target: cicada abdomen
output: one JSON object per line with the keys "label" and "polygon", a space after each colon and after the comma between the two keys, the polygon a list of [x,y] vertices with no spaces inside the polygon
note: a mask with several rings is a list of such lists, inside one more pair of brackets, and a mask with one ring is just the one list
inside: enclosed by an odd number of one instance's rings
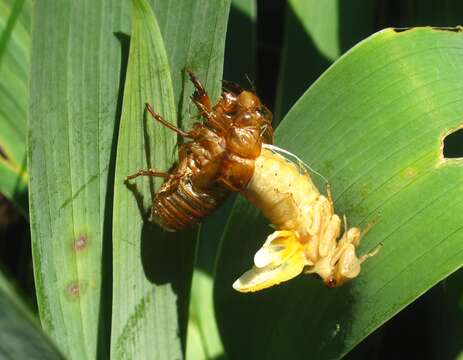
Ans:
{"label": "cicada abdomen", "polygon": [[[341,231],[342,223],[341,219],[335,212],[329,189],[327,196],[321,194],[312,181],[302,161],[294,155],[275,146],[264,144],[259,156],[255,158],[253,175],[241,189],[241,193],[267,217],[276,229],[266,240],[264,244],[255,255],[253,268],[242,275],[232,286],[240,292],[249,292],[261,290],[288,280],[304,272],[316,274],[330,287],[336,287],[358,276],[361,264],[365,259],[374,255],[379,249],[359,257],[355,253],[361,238],[361,232],[357,227],[348,228],[344,217],[344,232]],[[289,155],[298,159],[297,164],[281,154]]]}
{"label": "cicada abdomen", "polygon": [[[189,72],[190,78],[196,89],[192,97],[204,121],[196,124],[187,132],[177,128],[164,119],[147,104],[146,109],[156,120],[188,140],[180,146],[178,165],[168,173],[163,173],[152,170],[141,170],[126,179],[132,179],[138,176],[156,176],[166,178],[164,183],[154,196],[150,220],[169,231],[178,231],[198,222],[217,208],[235,188],[224,186],[224,181],[237,177],[246,183],[251,176],[254,168],[243,166],[233,176],[223,175],[234,171],[230,166],[230,156],[242,164],[259,154],[263,143],[271,143],[273,135],[270,112],[253,92],[241,89],[237,84],[225,83],[223,92],[217,104],[212,106],[208,95],[200,82],[193,74]],[[237,141],[245,142],[247,150],[237,155],[230,151]]]}

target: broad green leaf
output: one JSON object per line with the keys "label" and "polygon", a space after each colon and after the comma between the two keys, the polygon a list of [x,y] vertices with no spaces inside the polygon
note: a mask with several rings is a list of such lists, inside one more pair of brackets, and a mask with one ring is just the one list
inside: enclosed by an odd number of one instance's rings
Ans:
{"label": "broad green leaf", "polygon": [[225,36],[230,5],[230,0],[153,0],[155,13],[158,19],[169,60],[173,85],[175,102],[178,115],[178,121],[182,128],[189,129],[195,121],[196,110],[192,105],[190,97],[194,90],[183,70],[185,68],[189,69],[195,73],[208,91],[212,99],[216,99],[220,94],[222,76]]}
{"label": "broad green leaf", "polygon": [[0,7],[0,192],[13,201],[23,215],[27,215],[27,173],[26,144],[28,101],[29,69],[31,41],[30,36],[30,18],[31,0],[0,0]]}
{"label": "broad green leaf", "polygon": [[348,1],[328,0],[321,1],[315,0],[289,0],[286,13],[283,46],[280,62],[280,69],[278,79],[277,94],[274,112],[275,118],[275,123],[278,123],[294,103],[313,82],[343,53],[356,43],[371,34],[375,28],[375,16],[376,0],[352,0]]}
{"label": "broad green leaf", "polygon": [[[216,359],[224,355],[224,351],[217,326],[213,298],[213,280],[221,237],[235,197],[232,197],[213,214],[201,223],[196,251],[195,268],[192,281],[189,315],[187,346],[187,359]],[[252,0],[233,0],[231,4],[225,48],[224,79],[237,82],[245,86],[250,86],[246,75],[253,79],[255,72],[256,38],[256,3]]]}
{"label": "broad green leaf", "polygon": [[120,32],[127,32],[128,27],[130,4],[110,0],[94,1],[65,1],[43,0],[33,8],[33,35],[30,99],[30,136],[28,140],[32,245],[37,296],[42,326],[53,339],[66,357],[76,359],[106,358],[109,350],[109,319],[110,306],[108,289],[111,285],[110,266],[110,252],[113,179],[111,175],[115,153],[115,125],[119,117],[124,69],[122,55],[126,39]]}
{"label": "broad green leaf", "polygon": [[61,357],[52,344],[46,337],[41,330],[37,320],[33,316],[30,311],[10,284],[0,271],[0,357],[7,359],[60,359]]}
{"label": "broad green leaf", "polygon": [[[365,263],[359,277],[349,284],[337,289],[327,289],[319,280],[303,275],[279,286],[254,294],[235,293],[231,287],[232,282],[251,266],[254,253],[271,230],[266,220],[243,200],[237,203],[225,236],[215,285],[216,305],[225,348],[232,358],[301,358],[334,359],[342,356],[378,327],[436,283],[463,265],[463,228],[461,223],[463,171],[461,159],[443,160],[441,144],[444,135],[463,124],[463,34],[460,28],[449,30],[417,28],[407,31],[383,30],[356,46],[333,65],[304,95],[289,112],[276,133],[277,144],[301,157],[330,180],[338,214],[346,214],[349,225],[363,228],[373,225],[360,244],[359,253],[365,253],[382,242],[383,246],[379,254]],[[323,182],[315,176],[315,181],[322,187]]]}

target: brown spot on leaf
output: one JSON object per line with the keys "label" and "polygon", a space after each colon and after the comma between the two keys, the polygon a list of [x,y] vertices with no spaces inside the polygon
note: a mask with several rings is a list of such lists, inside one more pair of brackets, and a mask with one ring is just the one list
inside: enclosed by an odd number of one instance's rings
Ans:
{"label": "brown spot on leaf", "polygon": [[77,251],[81,251],[85,249],[87,247],[88,243],[88,236],[83,234],[80,234],[75,240],[73,244],[74,250]]}
{"label": "brown spot on leaf", "polygon": [[79,297],[81,293],[81,288],[78,282],[73,282],[68,286],[67,291],[68,295],[72,298],[74,298],[74,299]]}

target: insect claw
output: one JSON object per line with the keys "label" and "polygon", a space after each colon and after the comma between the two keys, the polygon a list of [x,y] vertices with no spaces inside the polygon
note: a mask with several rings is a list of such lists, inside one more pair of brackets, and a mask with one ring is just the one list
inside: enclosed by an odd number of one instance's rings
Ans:
{"label": "insect claw", "polygon": [[149,103],[145,103],[145,111],[146,111],[156,120],[166,127],[184,137],[189,138],[193,138],[192,134],[189,133],[184,131],[170,123],[166,120],[159,114],[155,112],[151,105]]}

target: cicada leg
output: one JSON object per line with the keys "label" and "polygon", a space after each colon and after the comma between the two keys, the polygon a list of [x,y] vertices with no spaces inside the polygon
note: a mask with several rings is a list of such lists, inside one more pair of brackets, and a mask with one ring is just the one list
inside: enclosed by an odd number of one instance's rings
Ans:
{"label": "cicada leg", "polygon": [[193,101],[198,108],[202,116],[210,117],[210,114],[212,110],[212,107],[210,98],[201,82],[198,79],[189,69],[185,69],[189,76],[190,80],[196,89],[192,96]]}
{"label": "cicada leg", "polygon": [[152,117],[166,127],[175,132],[181,136],[188,138],[194,138],[193,134],[189,133],[191,132],[186,132],[171,124],[160,115],[160,114],[156,113],[149,103],[145,103],[145,110],[149,112]]}
{"label": "cicada leg", "polygon": [[140,170],[136,173],[133,174],[126,177],[126,180],[130,180],[136,178],[140,176],[144,176],[157,177],[168,178],[172,175],[168,174],[170,173],[158,172],[153,169],[148,169],[146,170]]}

